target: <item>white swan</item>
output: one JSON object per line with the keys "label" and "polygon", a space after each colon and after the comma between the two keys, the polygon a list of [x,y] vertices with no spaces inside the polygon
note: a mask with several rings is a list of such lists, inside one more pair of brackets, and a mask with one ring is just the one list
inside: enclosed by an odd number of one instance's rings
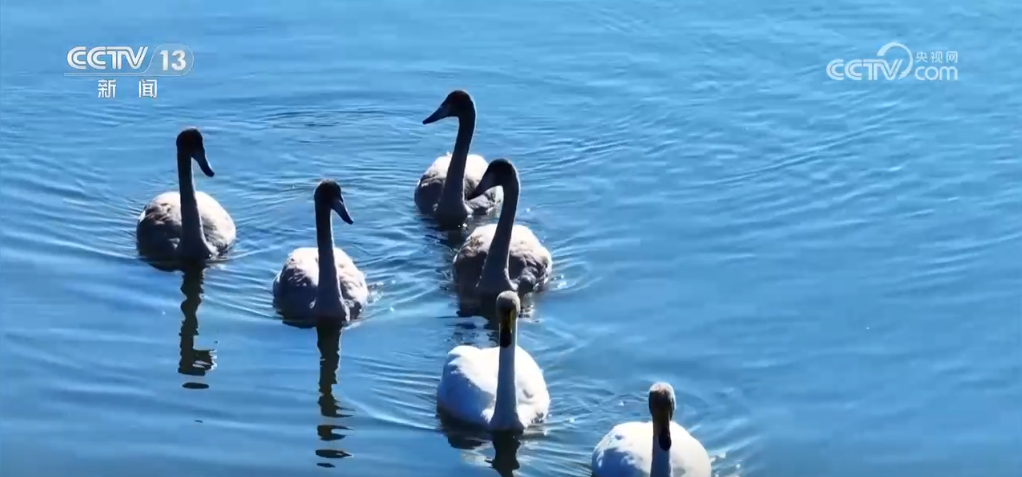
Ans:
{"label": "white swan", "polygon": [[145,257],[159,261],[202,261],[218,258],[226,254],[236,240],[236,229],[232,218],[218,202],[206,193],[196,191],[191,172],[191,162],[193,158],[207,177],[213,177],[214,173],[206,157],[201,133],[196,128],[188,128],[179,134],[176,142],[179,192],[166,192],[155,197],[144,209],[139,216],[136,228],[137,249]]}
{"label": "white swan", "polygon": [[487,190],[499,186],[506,192],[498,223],[479,227],[472,232],[453,260],[453,271],[458,293],[463,296],[475,296],[482,300],[487,301],[504,291],[513,290],[523,294],[534,291],[543,285],[552,272],[553,262],[552,256],[528,227],[514,224],[520,189],[518,174],[512,163],[505,159],[495,159],[488,167],[476,188],[468,197],[477,197]]}
{"label": "white swan", "polygon": [[448,117],[457,117],[460,121],[453,153],[438,157],[420,178],[415,191],[414,200],[421,213],[432,216],[443,226],[461,226],[470,215],[483,215],[493,210],[502,199],[502,191],[498,189],[489,190],[484,194],[469,200],[465,194],[477,186],[487,167],[487,163],[483,157],[475,154],[468,154],[475,125],[476,112],[473,100],[466,91],[456,90],[449,94],[435,112],[423,120],[423,124],[429,124]]}
{"label": "white swan", "polygon": [[674,389],[668,384],[660,382],[650,387],[648,399],[652,422],[629,422],[617,425],[597,444],[592,455],[592,470],[595,477],[709,477],[711,473],[711,461],[704,447],[681,426],[672,421],[675,405]]}
{"label": "white swan", "polygon": [[368,301],[368,289],[364,275],[344,251],[334,246],[331,216],[331,210],[336,212],[348,225],[353,223],[345,206],[340,187],[334,180],[324,180],[317,187],[314,194],[317,247],[297,248],[290,254],[273,282],[274,305],[286,319],[309,321],[313,324],[340,325],[357,318]]}
{"label": "white swan", "polygon": [[455,418],[466,423],[487,428],[492,431],[523,431],[530,425],[544,420],[550,406],[550,398],[541,369],[527,352],[517,345],[517,320],[521,307],[518,296],[513,292],[504,292],[496,298],[496,308],[499,319],[499,347],[481,349],[466,345],[457,346],[449,352],[437,390],[438,408]]}

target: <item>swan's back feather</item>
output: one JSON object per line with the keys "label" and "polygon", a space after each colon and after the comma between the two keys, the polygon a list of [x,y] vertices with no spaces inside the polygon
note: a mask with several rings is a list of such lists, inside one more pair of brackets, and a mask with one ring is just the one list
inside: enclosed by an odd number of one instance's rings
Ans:
{"label": "swan's back feather", "polygon": [[[274,303],[286,317],[300,318],[308,316],[317,297],[319,274],[319,260],[318,249],[314,247],[296,248],[287,258],[282,268],[275,278],[273,284]],[[357,267],[349,256],[341,249],[334,247],[334,253],[340,290],[344,304],[349,309],[349,319],[356,319],[368,300],[368,289],[364,275]]]}
{"label": "swan's back feather", "polygon": [[[636,477],[649,475],[652,459],[653,445],[652,422],[629,422],[620,424],[611,429],[596,446],[593,452],[591,462],[593,473],[596,477]],[[711,463],[705,448],[681,426],[672,421],[671,426],[672,445],[670,451],[671,464],[674,476],[695,477],[709,477],[711,473]]]}
{"label": "swan's back feather", "polygon": [[[496,398],[499,355],[500,347],[481,348],[465,345],[454,347],[448,354],[437,392],[437,404],[444,412],[461,421],[478,426],[487,426],[493,415]],[[515,376],[518,413],[524,427],[544,419],[549,408],[550,398],[541,369],[527,351],[518,346],[515,351]]]}
{"label": "swan's back feather", "polygon": [[[136,235],[140,246],[149,257],[169,259],[175,258],[182,235],[182,224],[180,194],[174,190],[160,194],[148,203],[139,216],[136,231]],[[220,256],[229,250],[236,240],[236,228],[232,219],[225,209],[212,197],[201,191],[195,191],[196,199],[205,239]]]}
{"label": "swan's back feather", "polygon": [[[542,287],[552,272],[553,262],[551,254],[527,226],[516,223],[512,229],[512,234],[508,264],[508,274],[512,282],[517,284],[519,292],[530,292]],[[473,291],[481,276],[482,270],[496,230],[497,224],[488,224],[477,228],[470,234],[454,259],[454,274],[459,292],[467,294]]]}
{"label": "swan's back feather", "polygon": [[[415,202],[421,213],[428,214],[433,214],[442,194],[443,187],[452,155],[448,154],[437,158],[421,176],[415,192]],[[487,168],[488,164],[482,156],[470,153],[467,158],[464,179],[464,195],[471,193],[479,183]],[[486,214],[502,201],[503,195],[502,188],[491,188],[482,195],[471,201],[466,202],[473,214]]]}

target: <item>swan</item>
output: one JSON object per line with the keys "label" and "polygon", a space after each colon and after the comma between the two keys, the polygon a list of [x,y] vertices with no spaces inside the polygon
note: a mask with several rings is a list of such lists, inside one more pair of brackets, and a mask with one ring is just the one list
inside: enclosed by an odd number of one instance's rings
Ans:
{"label": "swan", "polygon": [[468,153],[475,125],[476,112],[473,100],[467,92],[457,89],[449,94],[435,112],[423,120],[423,124],[430,124],[449,117],[458,117],[459,126],[453,153],[438,157],[419,179],[414,196],[415,203],[422,214],[433,216],[440,224],[461,226],[470,215],[484,215],[493,210],[502,199],[503,191],[498,189],[488,190],[485,194],[469,199],[465,195],[466,191],[475,188],[487,167],[487,163],[483,156]]}
{"label": "swan", "polygon": [[487,428],[491,431],[523,431],[530,425],[544,420],[550,406],[550,398],[541,369],[527,352],[517,345],[517,319],[521,309],[519,297],[513,292],[504,292],[496,298],[496,308],[499,319],[499,346],[482,349],[467,345],[457,346],[448,353],[437,391],[438,408],[455,418],[466,423]]}
{"label": "swan", "polygon": [[287,318],[327,325],[341,325],[357,318],[368,300],[368,289],[364,275],[344,251],[334,246],[331,216],[331,210],[337,213],[345,223],[353,224],[344,202],[340,186],[334,180],[322,180],[314,192],[317,247],[298,248],[291,252],[273,282],[274,305]]}
{"label": "swan", "polygon": [[191,171],[191,159],[195,161],[206,176],[213,177],[214,173],[206,157],[202,135],[197,128],[187,128],[179,134],[176,141],[179,191],[162,193],[149,202],[139,216],[136,228],[136,236],[139,253],[156,261],[201,261],[223,257],[234,244],[236,237],[236,227],[231,217],[217,201],[207,194],[195,189]]}
{"label": "swan", "polygon": [[709,477],[711,473],[711,461],[703,445],[672,419],[675,408],[675,392],[668,383],[659,382],[652,385],[649,391],[648,403],[653,422],[629,422],[616,425],[596,446],[592,455],[592,470],[595,477]]}
{"label": "swan", "polygon": [[552,272],[553,262],[552,256],[528,227],[514,223],[520,190],[520,184],[517,171],[511,162],[502,158],[490,163],[475,189],[468,197],[474,198],[499,185],[506,193],[498,222],[479,227],[471,233],[456,255],[453,262],[454,278],[458,292],[463,296],[475,295],[484,301],[509,289],[524,294],[540,288]]}

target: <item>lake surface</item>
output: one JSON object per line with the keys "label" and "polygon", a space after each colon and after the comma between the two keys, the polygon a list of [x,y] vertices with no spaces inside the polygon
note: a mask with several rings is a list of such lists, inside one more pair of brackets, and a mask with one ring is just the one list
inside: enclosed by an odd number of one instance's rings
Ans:
{"label": "lake surface", "polygon": [[[0,218],[0,473],[3,477],[182,475],[586,476],[593,445],[616,423],[647,418],[646,390],[655,379],[672,383],[680,401],[675,417],[710,450],[716,476],[1016,476],[1022,473],[1022,82],[1022,5],[1006,0],[956,5],[923,1],[675,2],[662,1],[380,2],[93,2],[5,0],[0,11]],[[459,317],[449,281],[456,244],[416,215],[411,194],[419,176],[435,157],[452,149],[457,121],[420,124],[454,87],[470,90],[480,111],[472,152],[514,160],[524,182],[518,221],[531,227],[554,255],[556,277],[520,328],[520,342],[543,367],[553,400],[549,423],[519,441],[491,443],[441,429],[433,398],[446,351],[458,344],[493,345],[493,336],[479,317]],[[314,244],[312,188],[326,176],[340,181],[355,225],[335,223],[337,241],[365,271],[373,292],[364,320],[332,341],[282,323],[271,308],[270,284],[290,249]],[[202,128],[215,178],[196,177],[197,187],[217,198],[237,222],[239,239],[230,259],[196,276],[159,271],[136,257],[133,226],[143,205],[160,192],[176,189],[174,139],[189,124]],[[171,44],[190,45],[197,61],[187,77],[160,78],[157,98],[138,98],[134,78],[121,78],[115,99],[97,98],[97,78],[67,78],[66,51],[75,46]],[[872,58],[891,40],[918,52],[957,52],[958,81],[835,81],[825,71],[832,59]]]}

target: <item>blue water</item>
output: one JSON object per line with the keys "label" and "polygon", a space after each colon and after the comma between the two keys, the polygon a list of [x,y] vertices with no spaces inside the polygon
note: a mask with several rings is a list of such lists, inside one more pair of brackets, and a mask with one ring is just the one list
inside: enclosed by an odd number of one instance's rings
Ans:
{"label": "blue water", "polygon": [[[0,476],[453,475],[586,476],[591,448],[614,423],[646,418],[645,391],[654,379],[672,382],[680,398],[676,419],[708,447],[716,476],[1017,476],[1022,474],[1022,98],[1022,5],[1008,0],[956,4],[924,1],[671,2],[665,1],[371,2],[2,1],[0,20]],[[554,404],[543,434],[498,446],[445,432],[436,418],[434,392],[446,351],[460,343],[493,343],[480,318],[458,317],[449,282],[453,244],[414,214],[412,186],[432,160],[452,148],[456,122],[420,123],[454,87],[472,92],[480,114],[472,152],[514,160],[524,183],[519,220],[537,233],[554,255],[556,277],[521,328],[521,343],[544,369]],[[335,224],[337,240],[366,273],[373,292],[364,320],[333,342],[281,323],[271,308],[270,282],[290,249],[313,244],[312,189],[325,176],[341,182],[355,225]],[[175,187],[173,136],[189,124],[202,128],[215,178],[196,177],[197,186],[219,200],[238,223],[239,242],[230,260],[193,277],[156,270],[135,257],[134,222],[146,201]],[[138,98],[133,78],[121,79],[115,99],[97,98],[97,78],[67,78],[66,52],[73,46],[171,44],[190,45],[197,61],[187,77],[160,78],[157,98]],[[834,81],[825,67],[833,59],[871,58],[891,40],[916,51],[957,51],[958,81]]]}

